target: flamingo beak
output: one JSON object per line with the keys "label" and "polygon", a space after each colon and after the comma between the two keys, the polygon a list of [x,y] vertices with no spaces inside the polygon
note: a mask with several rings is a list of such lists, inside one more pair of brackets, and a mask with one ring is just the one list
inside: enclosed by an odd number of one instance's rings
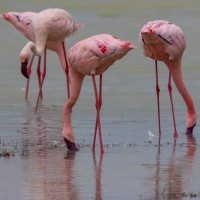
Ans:
{"label": "flamingo beak", "polygon": [[29,76],[27,68],[28,63],[27,59],[26,61],[21,63],[21,72],[24,76],[25,78],[29,79]]}

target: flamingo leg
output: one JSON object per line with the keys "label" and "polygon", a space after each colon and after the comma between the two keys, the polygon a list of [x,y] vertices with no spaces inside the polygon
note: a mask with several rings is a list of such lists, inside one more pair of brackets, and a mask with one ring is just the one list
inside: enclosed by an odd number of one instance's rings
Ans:
{"label": "flamingo leg", "polygon": [[69,68],[66,55],[66,51],[64,42],[62,42],[63,51],[65,60],[66,67],[65,70],[67,85],[67,90],[68,100],[70,96],[69,81]]}
{"label": "flamingo leg", "polygon": [[[39,56],[38,59],[37,72],[38,79],[39,89],[41,86],[41,72],[40,68],[41,60],[41,56]],[[42,97],[41,96],[41,98],[42,98]]]}
{"label": "flamingo leg", "polygon": [[102,139],[101,128],[100,115],[100,111],[102,103],[102,74],[100,74],[99,89],[99,95],[98,93],[96,83],[95,76],[96,75],[92,74],[92,78],[93,82],[94,90],[96,102],[96,112],[97,110],[96,121],[94,134],[94,138],[92,147],[93,153],[95,149],[96,140],[96,136],[97,130],[98,128],[99,135],[100,149],[101,153],[104,153],[104,151]]}
{"label": "flamingo leg", "polygon": [[98,120],[96,116],[96,121],[95,125],[94,136],[93,141],[92,150],[94,153],[95,149],[96,143],[96,138],[97,126]]}
{"label": "flamingo leg", "polygon": [[171,78],[171,73],[169,70],[168,88],[168,89],[170,97],[171,106],[172,112],[173,121],[174,127],[174,138],[177,138],[178,136],[177,130],[176,127],[176,123],[175,119],[174,108],[172,94]]}
{"label": "flamingo leg", "polygon": [[[40,65],[39,65],[38,69],[39,67],[38,72],[39,72],[38,74],[39,88],[39,92],[35,108],[35,113],[36,113],[38,106],[40,98],[41,100],[43,95],[42,94],[42,87],[46,74],[46,49],[45,47],[44,54],[44,66],[42,74],[42,76],[41,78]],[[41,60],[41,57],[40,58]]]}
{"label": "flamingo leg", "polygon": [[159,96],[160,90],[158,80],[158,70],[157,59],[155,62],[155,66],[156,80],[156,88],[157,100],[158,114],[158,120],[159,132],[159,136],[161,136],[161,130],[160,115],[160,103]]}
{"label": "flamingo leg", "polygon": [[[97,128],[98,122],[98,118],[96,115],[96,120],[94,134],[93,143],[92,147],[92,151],[94,152],[96,144],[96,138]],[[98,96],[97,91],[97,89],[95,89],[95,97]],[[95,84],[94,88],[96,88],[96,81]],[[96,106],[97,109],[97,101],[95,106]],[[94,82],[94,81],[93,80],[93,82]],[[97,99],[97,98],[96,97],[96,99]]]}
{"label": "flamingo leg", "polygon": [[26,88],[25,98],[27,101],[28,97],[29,85],[31,72],[33,61],[35,56],[33,55],[32,55],[29,65],[27,69],[28,73],[28,77],[30,78],[27,79]]}

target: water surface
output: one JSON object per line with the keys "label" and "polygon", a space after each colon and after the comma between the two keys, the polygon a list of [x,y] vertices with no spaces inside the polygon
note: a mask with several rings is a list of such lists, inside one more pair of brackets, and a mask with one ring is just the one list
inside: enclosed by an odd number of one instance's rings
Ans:
{"label": "water surface", "polygon": [[[67,40],[69,47],[76,42],[89,36],[101,33],[107,33],[115,35],[125,40],[132,40],[138,48],[130,52],[121,60],[115,63],[103,76],[103,102],[101,116],[103,137],[105,148],[105,154],[100,156],[98,145],[96,149],[96,154],[92,154],[91,148],[96,115],[94,94],[91,77],[85,78],[80,97],[73,111],[72,121],[80,151],[75,155],[70,155],[67,151],[60,134],[62,129],[63,119],[62,113],[64,104],[67,98],[65,76],[54,53],[48,51],[47,58],[47,74],[43,88],[44,97],[36,114],[33,113],[38,91],[36,70],[36,62],[32,71],[28,101],[24,100],[26,81],[20,73],[20,66],[18,54],[27,41],[13,26],[5,21],[1,20],[1,34],[0,41],[1,45],[0,64],[0,144],[1,152],[6,149],[12,154],[8,157],[0,156],[0,199],[81,199],[188,199],[199,196],[199,134],[200,129],[198,123],[194,131],[194,137],[187,138],[184,134],[185,128],[185,115],[186,109],[183,101],[175,87],[173,91],[174,103],[179,137],[177,141],[173,141],[173,127],[170,104],[167,87],[168,72],[166,67],[159,62],[162,139],[160,148],[158,144],[157,109],[155,91],[154,63],[151,59],[143,57],[142,49],[138,41],[138,32],[147,21],[157,19],[165,19],[180,25],[185,34],[187,45],[182,64],[185,82],[194,100],[198,113],[200,109],[199,98],[200,73],[199,62],[199,35],[200,29],[198,25],[200,16],[199,11],[200,2],[194,0],[190,1],[180,1],[176,0],[172,2],[154,0],[150,1],[113,0],[95,1],[88,0],[82,1],[36,1],[29,2],[22,0],[16,2],[12,0],[1,3],[0,12],[15,11],[38,11],[51,7],[58,7],[68,10],[73,16],[77,22],[84,22],[84,28]],[[149,130],[156,135],[152,142],[148,141],[147,130]]]}

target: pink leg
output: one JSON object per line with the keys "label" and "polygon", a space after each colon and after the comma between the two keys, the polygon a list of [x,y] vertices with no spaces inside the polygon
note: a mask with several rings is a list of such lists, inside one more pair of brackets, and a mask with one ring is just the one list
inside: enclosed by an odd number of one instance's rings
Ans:
{"label": "pink leg", "polygon": [[64,42],[62,42],[63,50],[65,61],[66,67],[65,71],[67,84],[67,90],[68,100],[70,96],[69,83],[69,69],[66,55],[66,51]]}
{"label": "pink leg", "polygon": [[159,136],[161,136],[161,130],[160,115],[160,105],[159,96],[160,90],[158,80],[158,68],[157,61],[155,61],[155,65],[156,79],[156,88],[157,100],[158,114],[158,120],[159,132]]}
{"label": "pink leg", "polygon": [[[102,101],[102,97],[101,99],[102,91],[102,75],[100,75],[99,91],[99,100],[98,104],[96,101],[96,107],[97,109],[97,104],[100,106],[101,109]],[[96,135],[97,129],[98,125],[97,127],[98,123],[98,117],[96,117],[95,129],[94,134],[93,145],[92,146],[93,152],[95,150],[96,142]],[[95,95],[96,96],[97,95],[98,97],[97,90],[96,88]],[[96,81],[95,83],[95,88],[96,86]]]}
{"label": "pink leg", "polygon": [[96,136],[97,128],[98,128],[99,133],[100,149],[101,153],[104,153],[104,151],[102,139],[101,128],[100,115],[100,111],[102,103],[102,74],[100,74],[99,91],[99,96],[98,94],[96,84],[95,76],[93,73],[92,77],[94,89],[96,102],[96,111],[97,109],[96,121],[94,134],[94,138],[92,148],[93,152],[95,149],[96,140]]}
{"label": "pink leg", "polygon": [[169,70],[169,76],[168,85],[168,89],[170,97],[171,106],[172,110],[172,114],[174,127],[174,138],[177,138],[178,136],[178,134],[176,128],[176,124],[174,110],[173,101],[172,97],[172,93],[171,78],[171,73]]}
{"label": "pink leg", "polygon": [[38,75],[39,87],[39,92],[35,108],[35,113],[36,113],[38,106],[38,104],[41,97],[42,100],[42,87],[44,80],[44,79],[46,75],[46,49],[45,47],[44,54],[44,66],[42,74],[42,79],[41,79],[40,64],[38,68],[39,68],[38,73],[39,71]]}
{"label": "pink leg", "polygon": [[27,79],[26,90],[25,97],[26,101],[28,99],[28,95],[29,85],[31,72],[33,61],[35,56],[33,55],[32,55],[28,68],[27,67],[28,75],[29,79]]}
{"label": "pink leg", "polygon": [[[41,73],[40,68],[41,60],[41,56],[39,56],[38,59],[37,72],[38,79],[39,89],[41,86]],[[41,98],[42,98],[42,97],[41,96]]]}

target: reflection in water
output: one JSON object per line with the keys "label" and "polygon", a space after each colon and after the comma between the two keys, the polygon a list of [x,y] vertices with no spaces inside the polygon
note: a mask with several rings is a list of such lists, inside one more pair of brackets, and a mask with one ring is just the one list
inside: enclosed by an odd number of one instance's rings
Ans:
{"label": "reflection in water", "polygon": [[31,110],[32,109],[27,109],[24,120],[25,120],[22,124],[22,126],[20,132],[25,135],[35,137],[45,135],[45,130],[47,126],[47,124],[44,119],[46,119],[42,116],[41,112],[38,112],[37,115],[34,115]]}
{"label": "reflection in water", "polygon": [[43,146],[44,147],[47,140],[46,128],[47,126],[46,122],[43,120],[40,114],[36,115],[31,114],[27,114],[25,120],[26,118],[26,122],[23,123],[20,131],[23,135],[25,137],[21,137],[21,145],[22,143],[21,154],[22,156],[27,155],[28,155],[28,152],[31,147],[35,147],[38,148]]}
{"label": "reflection in water", "polygon": [[[36,156],[31,158],[35,160],[34,165],[30,167],[28,161],[24,163],[23,169],[24,173],[29,173],[29,179],[25,179],[21,189],[22,199],[41,199],[39,200],[48,199],[53,199],[58,200],[62,199],[71,200],[80,200],[79,193],[78,185],[74,182],[75,177],[74,173],[75,157],[76,155],[70,152],[65,155],[61,163],[60,161],[61,157],[58,155],[58,161],[55,157],[53,160],[51,156],[56,154],[49,154],[43,151],[44,152],[38,152]],[[55,167],[55,163],[57,163],[57,168]]]}
{"label": "reflection in water", "polygon": [[[100,154],[99,158],[96,157],[95,153],[92,154],[92,168],[95,168],[91,172],[91,168],[79,168],[80,163],[76,162],[76,153],[71,151],[63,154],[59,151],[55,152],[39,151],[34,154],[30,154],[29,159],[23,159],[22,165],[23,177],[20,184],[20,199],[51,199],[58,200],[62,199],[69,200],[80,200],[84,199],[84,195],[89,196],[93,199],[98,200],[102,200],[102,184],[101,180],[103,171],[102,169],[103,163],[103,155],[105,154]],[[88,177],[89,176],[94,177],[94,187],[90,187],[94,192],[84,194],[82,190],[83,188],[80,184],[80,176]],[[84,188],[89,186],[88,179],[83,183]],[[94,170],[94,175],[90,173]],[[86,189],[87,193],[90,190]]]}
{"label": "reflection in water", "polygon": [[171,198],[174,197],[172,198],[182,199],[181,195],[183,187],[181,178],[182,179],[181,175],[182,167],[184,167],[185,166],[180,166],[180,163],[177,162],[176,151],[176,138],[174,141],[173,150],[172,148],[172,153],[169,159],[168,170],[168,178],[167,176],[168,181],[165,187],[167,187],[168,188],[168,192],[166,189],[166,195],[165,193],[165,189],[167,188],[164,188],[163,192],[164,196]]}
{"label": "reflection in water", "polygon": [[161,166],[162,161],[161,163],[162,156],[166,156],[164,154],[162,155],[161,151],[162,145],[158,145],[158,149],[156,157],[156,162],[155,166],[156,168],[155,172],[155,175],[150,178],[151,181],[155,182],[154,195],[154,197],[147,199],[153,199],[157,200],[164,199],[181,199],[185,196],[189,195],[186,191],[190,190],[190,183],[187,177],[191,177],[192,172],[193,174],[194,157],[196,153],[196,141],[195,137],[191,136],[187,136],[185,144],[179,144],[181,147],[181,145],[185,145],[186,149],[186,154],[183,156],[177,156],[176,153],[177,144],[175,139],[174,142],[171,155],[170,157],[169,157],[167,165]]}
{"label": "reflection in water", "polygon": [[[157,125],[157,118],[153,117],[155,113],[152,81],[153,75],[151,62],[143,58],[142,48],[137,48],[136,56],[128,55],[123,63],[116,63],[115,69],[107,72],[104,91],[107,97],[104,109],[105,123],[113,125],[105,127],[107,145],[119,144],[125,140],[131,143],[135,140],[136,146],[120,146],[107,149],[108,153],[104,154],[103,164],[96,158],[96,172],[89,147],[84,148],[73,157],[64,159],[66,149],[53,150],[42,152],[39,144],[34,152],[27,152],[31,145],[44,143],[55,140],[59,142],[62,125],[62,111],[66,96],[65,92],[66,86],[62,71],[57,69],[58,61],[54,54],[49,57],[51,62],[47,79],[44,86],[46,92],[42,103],[38,110],[37,115],[34,115],[35,97],[30,95],[30,104],[24,100],[24,93],[21,89],[26,81],[19,76],[18,53],[24,43],[24,38],[18,35],[12,31],[13,27],[2,21],[1,26],[1,44],[2,50],[0,56],[1,63],[0,72],[0,134],[1,146],[5,140],[14,140],[19,137],[24,141],[25,147],[22,155],[29,155],[20,157],[0,158],[0,199],[34,199],[38,195],[40,200],[47,199],[66,199],[71,196],[80,200],[95,199],[141,199],[137,197],[147,191],[146,199],[151,200],[169,198],[168,194],[183,192],[198,191],[200,182],[199,172],[200,156],[196,150],[200,146],[198,142],[200,135],[196,134],[197,146],[191,146],[195,139],[187,139],[188,143],[185,147],[185,139],[181,134],[173,151],[171,141],[171,134],[163,136],[171,143],[165,144],[158,149],[153,145],[143,146],[147,128],[155,132]],[[137,40],[139,30],[144,22],[154,18],[167,18],[171,21],[179,22],[189,40],[189,47],[186,52],[184,72],[185,79],[196,102],[197,110],[200,110],[199,98],[200,74],[199,61],[199,33],[200,26],[193,26],[199,23],[200,14],[199,9],[200,1],[172,1],[168,2],[158,0],[146,1],[141,5],[141,1],[121,0],[117,1],[111,0],[95,1],[89,0],[81,1],[29,1],[25,0],[17,1],[12,0],[8,1],[1,1],[1,12],[16,10],[25,11],[31,9],[38,11],[48,6],[65,8],[71,10],[78,21],[83,21],[86,25],[78,35],[70,38],[70,45],[84,38],[102,31],[109,32],[118,36],[122,36],[129,40]],[[74,111],[74,116],[78,122],[76,128],[79,141],[91,141],[90,133],[92,117],[96,109],[84,109],[91,104],[91,84],[86,84],[83,88],[80,102]],[[170,114],[169,99],[161,95],[162,111],[167,119],[162,121],[164,130],[170,132]],[[182,102],[177,94],[174,106],[180,111],[175,114],[177,118],[182,119],[184,114]],[[31,77],[32,83],[31,94],[37,94],[37,75]],[[164,88],[167,81],[165,74],[167,68],[161,67],[161,87]],[[88,121],[84,120],[79,113],[81,108],[82,114],[87,116]],[[140,167],[144,163],[149,163],[148,169]],[[177,143],[184,140],[182,147]],[[180,122],[180,128],[186,125]],[[200,126],[195,129],[198,134]],[[180,187],[176,188],[178,183],[182,183]],[[144,178],[146,188],[142,187],[144,183]],[[90,79],[84,81],[91,83]],[[13,37],[18,38],[12,41]]]}
{"label": "reflection in water", "polygon": [[159,199],[160,195],[160,161],[161,163],[160,158],[160,146],[161,138],[159,135],[158,150],[156,160],[156,169],[155,180],[156,178],[155,183],[155,200],[159,200],[160,198]]}
{"label": "reflection in water", "polygon": [[167,195],[169,199],[171,198],[182,199],[182,195],[184,194],[184,191],[188,189],[190,185],[189,186],[188,182],[185,182],[184,177],[185,174],[191,174],[191,173],[193,170],[194,158],[196,151],[196,141],[192,134],[191,136],[187,136],[186,141],[186,155],[179,158],[176,155],[176,141],[175,139],[173,151],[171,156],[169,160],[169,164],[168,173],[169,171],[168,180],[168,195]]}
{"label": "reflection in water", "polygon": [[[49,151],[45,146],[48,142],[50,143],[55,137],[55,133],[51,138],[51,131],[49,127],[49,124],[45,121],[46,115],[50,115],[51,111],[43,113],[40,108],[36,115],[27,113],[31,111],[27,111],[26,120],[22,125],[22,128],[18,131],[22,134],[21,141],[22,146],[21,151],[21,158],[27,161],[23,163],[23,169],[27,174],[25,175],[25,179],[22,185],[21,193],[24,199],[25,193],[28,197],[30,196],[34,199],[53,199],[80,200],[81,198],[79,194],[79,186],[76,182],[79,178],[80,174],[75,171],[74,170],[76,154],[70,151],[66,153],[63,160],[61,156],[62,154],[62,149],[59,149],[57,153],[56,147],[53,151]],[[99,159],[96,157],[95,152],[92,155],[92,164],[94,168],[95,185],[94,192],[94,200],[102,200],[102,189],[101,184],[102,170],[103,154],[100,154]],[[55,159],[55,154],[60,154],[56,157]],[[63,149],[65,152],[65,147]],[[32,177],[28,179],[27,177]],[[53,155],[53,158],[50,156]]]}
{"label": "reflection in water", "polygon": [[55,116],[60,114],[61,110],[59,107],[42,107],[38,110],[37,115],[33,114],[31,109],[30,106],[29,107],[26,111],[24,120],[22,123],[21,128],[17,131],[22,134],[20,136],[22,146],[21,150],[22,152],[22,156],[27,155],[27,149],[29,148],[44,149],[55,144],[62,146],[63,144],[62,138],[60,136],[62,118]]}
{"label": "reflection in water", "polygon": [[101,195],[102,191],[101,182],[102,173],[102,169],[103,157],[104,153],[100,153],[99,163],[97,165],[96,155],[95,157],[95,152],[93,152],[93,159],[95,174],[95,181],[96,185],[95,196],[95,200],[102,200],[102,193]]}
{"label": "reflection in water", "polygon": [[64,184],[60,184],[63,185],[65,188],[65,192],[61,199],[67,199],[71,200],[71,199],[75,200],[79,200],[80,198],[77,186],[74,183],[74,171],[73,173],[74,168],[75,158],[76,152],[70,151],[68,151],[66,156],[65,157],[64,173],[63,176],[64,180]]}

